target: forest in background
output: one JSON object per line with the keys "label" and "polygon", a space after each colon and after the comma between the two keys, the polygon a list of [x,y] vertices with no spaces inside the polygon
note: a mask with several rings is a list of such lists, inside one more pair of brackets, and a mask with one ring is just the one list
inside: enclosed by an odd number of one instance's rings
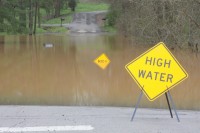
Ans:
{"label": "forest in background", "polygon": [[45,20],[51,19],[53,18],[60,17],[61,15],[61,11],[64,7],[66,9],[70,7],[71,11],[75,11],[76,4],[76,0],[0,0],[0,32],[11,33],[22,33],[26,34],[28,33],[31,35],[36,33],[36,29],[37,27],[41,28],[41,23]]}
{"label": "forest in background", "polygon": [[135,41],[136,40],[143,44],[154,44],[160,41],[162,41],[169,45],[173,47],[186,48],[190,47],[194,51],[200,51],[200,0],[103,0],[106,2],[110,3],[110,11],[107,17],[108,19],[108,25],[113,26],[117,28],[119,33],[124,35],[133,37]]}

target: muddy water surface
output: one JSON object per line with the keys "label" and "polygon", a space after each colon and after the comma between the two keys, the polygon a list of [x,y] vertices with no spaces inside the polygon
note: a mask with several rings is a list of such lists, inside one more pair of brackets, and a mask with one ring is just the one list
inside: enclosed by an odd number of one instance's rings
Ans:
{"label": "muddy water surface", "polygon": [[[140,90],[136,84],[125,70],[124,66],[129,62],[147,50],[150,46],[131,45],[130,42],[123,38],[118,36],[108,35],[83,34],[77,35],[38,35],[34,37],[28,36],[0,36],[0,104],[45,105],[62,105],[111,106],[134,106],[139,95]],[[172,50],[172,52],[189,74],[189,78],[171,90],[174,101],[178,109],[191,109],[200,110],[200,55],[187,50],[183,51],[176,50]],[[166,101],[163,95],[154,102],[149,102],[144,96],[141,103],[142,107],[166,108]],[[102,53],[106,53],[112,63],[104,70],[101,69],[93,63],[93,60]],[[54,44],[52,48],[46,48],[42,45],[45,43],[50,43]]]}

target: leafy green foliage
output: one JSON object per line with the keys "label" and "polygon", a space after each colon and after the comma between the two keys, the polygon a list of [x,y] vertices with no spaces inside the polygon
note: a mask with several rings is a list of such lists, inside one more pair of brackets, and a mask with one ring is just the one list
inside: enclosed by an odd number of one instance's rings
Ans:
{"label": "leafy green foliage", "polygon": [[111,10],[107,15],[107,22],[109,26],[115,26],[117,19],[119,15],[119,13],[115,10]]}

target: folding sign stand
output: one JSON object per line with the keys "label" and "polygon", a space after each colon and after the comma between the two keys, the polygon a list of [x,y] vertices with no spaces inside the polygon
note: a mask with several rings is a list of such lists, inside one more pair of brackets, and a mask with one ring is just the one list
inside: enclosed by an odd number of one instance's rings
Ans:
{"label": "folding sign stand", "polygon": [[[165,93],[166,98],[168,105],[171,117],[172,119],[173,117],[173,116],[170,105],[170,102],[172,102],[171,103],[177,118],[177,121],[180,122],[176,109],[176,108],[171,95],[169,91]],[[135,107],[135,109],[131,119],[132,122],[134,118],[135,117],[136,111],[138,107],[140,102],[143,95],[143,91],[141,89],[141,92]],[[169,100],[171,101],[169,102]],[[168,98],[169,96],[169,99]]]}

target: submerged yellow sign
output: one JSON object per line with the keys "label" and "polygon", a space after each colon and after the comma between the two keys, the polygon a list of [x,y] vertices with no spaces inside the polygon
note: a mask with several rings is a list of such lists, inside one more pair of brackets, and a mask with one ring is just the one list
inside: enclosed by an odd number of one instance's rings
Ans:
{"label": "submerged yellow sign", "polygon": [[149,100],[152,101],[154,100],[182,81],[188,77],[188,75],[181,65],[179,63],[162,41],[155,46],[150,49],[140,56],[126,65],[125,67],[129,73],[143,91]]}
{"label": "submerged yellow sign", "polygon": [[100,68],[105,69],[108,65],[110,62],[109,58],[103,53],[104,54],[102,54],[94,60],[94,63],[98,65]]}

